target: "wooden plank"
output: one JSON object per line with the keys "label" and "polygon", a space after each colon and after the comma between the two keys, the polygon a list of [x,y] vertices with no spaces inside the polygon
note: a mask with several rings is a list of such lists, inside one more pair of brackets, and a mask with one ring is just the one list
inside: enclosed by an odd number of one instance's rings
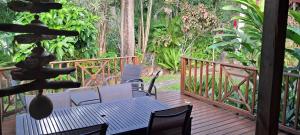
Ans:
{"label": "wooden plank", "polygon": [[287,25],[287,21],[289,4],[289,0],[265,0],[264,17],[263,35],[262,44],[262,49],[261,56],[259,88],[258,99],[258,103],[256,133],[258,135],[273,135],[278,133],[278,127],[280,106],[281,90],[283,70],[285,46],[285,42]]}

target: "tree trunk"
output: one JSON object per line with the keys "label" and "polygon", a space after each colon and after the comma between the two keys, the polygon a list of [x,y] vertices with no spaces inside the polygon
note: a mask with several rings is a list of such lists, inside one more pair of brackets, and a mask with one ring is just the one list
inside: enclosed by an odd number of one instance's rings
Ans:
{"label": "tree trunk", "polygon": [[143,9],[144,11],[143,3],[144,5],[144,0],[140,0],[140,11],[141,9],[140,13],[141,17],[140,20],[141,18],[140,22],[140,26],[141,38],[140,36],[141,43],[140,44],[141,50],[143,50],[144,44],[145,33],[144,28],[144,15],[143,17],[144,14]]}
{"label": "tree trunk", "polygon": [[107,17],[106,17],[108,13],[108,3],[105,3],[104,8],[104,16],[103,20],[104,19],[102,23],[100,23],[100,28],[99,43],[99,52],[98,54],[100,55],[106,52],[106,40],[107,24]]}
{"label": "tree trunk", "polygon": [[150,29],[151,23],[152,10],[153,0],[149,0],[148,7],[147,18],[145,32],[144,37],[144,41],[142,49],[142,53],[145,54],[146,52],[147,47],[148,43]]}
{"label": "tree trunk", "polygon": [[102,54],[106,52],[106,38],[107,26],[107,22],[105,19],[101,25],[101,27],[100,39],[99,48],[100,46],[99,54]]}
{"label": "tree trunk", "polygon": [[134,0],[122,0],[121,3],[121,56],[134,56],[135,48],[134,25]]}

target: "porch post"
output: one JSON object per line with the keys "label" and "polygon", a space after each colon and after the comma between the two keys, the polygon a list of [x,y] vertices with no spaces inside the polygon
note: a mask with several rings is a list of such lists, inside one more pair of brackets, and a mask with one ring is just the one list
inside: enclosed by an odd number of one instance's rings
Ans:
{"label": "porch post", "polygon": [[264,23],[263,29],[262,48],[261,56],[260,75],[259,84],[258,101],[258,105],[256,127],[256,135],[273,135],[277,134],[278,130],[278,126],[280,106],[280,101],[281,87],[283,71],[284,58],[285,48],[285,43],[287,23],[288,9],[289,0],[265,0]]}

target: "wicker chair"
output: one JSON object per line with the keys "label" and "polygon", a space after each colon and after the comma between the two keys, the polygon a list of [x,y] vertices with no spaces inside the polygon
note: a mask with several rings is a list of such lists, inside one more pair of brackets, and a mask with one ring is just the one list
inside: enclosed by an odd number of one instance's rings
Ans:
{"label": "wicker chair", "polygon": [[169,109],[160,111],[152,112],[147,131],[147,135],[190,135],[191,133],[191,124],[192,118],[190,117],[192,110],[192,106],[190,105],[185,105],[187,106],[183,106]]}

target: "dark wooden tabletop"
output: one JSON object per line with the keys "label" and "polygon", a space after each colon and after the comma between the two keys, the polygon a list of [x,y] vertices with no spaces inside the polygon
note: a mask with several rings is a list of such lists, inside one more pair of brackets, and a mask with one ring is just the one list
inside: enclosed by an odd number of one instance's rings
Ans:
{"label": "dark wooden tabletop", "polygon": [[70,108],[64,109],[60,109],[54,110],[52,114],[48,117],[44,119],[40,120],[36,120],[31,117],[27,113],[18,115],[16,118],[16,135],[25,135],[48,134],[52,134],[74,130],[79,129],[83,129],[95,127],[95,125],[106,123],[109,125],[108,129],[107,134],[116,134],[128,132],[143,129],[145,129],[148,125],[149,120],[151,112],[155,111],[169,108],[168,106],[160,102],[149,97],[139,97],[129,100],[122,100],[114,102],[108,103],[101,103]]}

